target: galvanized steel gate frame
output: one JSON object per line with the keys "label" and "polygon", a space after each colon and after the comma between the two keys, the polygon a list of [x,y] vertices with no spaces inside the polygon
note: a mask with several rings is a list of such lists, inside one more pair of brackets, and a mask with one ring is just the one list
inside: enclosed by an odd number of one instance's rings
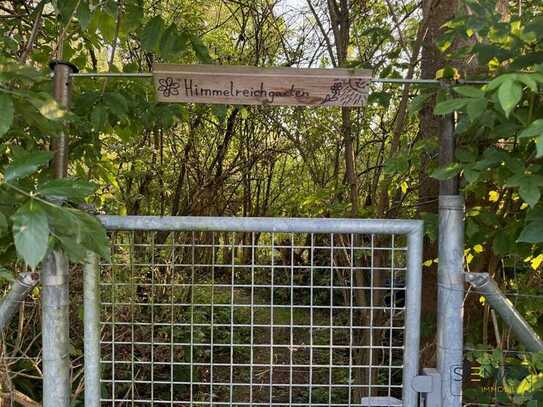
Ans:
{"label": "galvanized steel gate frame", "polygon": [[[437,369],[425,370],[426,375],[413,377],[413,387],[426,394],[426,406],[459,407],[462,400],[462,382],[457,372],[462,370],[464,277],[463,268],[463,198],[459,195],[457,180],[453,179],[440,182],[439,216],[440,220],[439,239],[438,289],[437,352]],[[70,402],[70,371],[68,326],[69,322],[69,311],[68,266],[62,253],[54,253],[43,265],[41,275],[42,284],[46,289],[42,291],[43,370],[44,382],[43,405],[47,407],[68,406]],[[151,78],[152,73],[79,73],[76,66],[64,61],[53,61],[50,65],[53,72],[54,96],[62,106],[69,108],[70,90],[72,78],[84,78],[111,77],[132,79]],[[454,161],[455,138],[454,133],[454,114],[442,119],[442,133],[440,137],[440,165],[447,165]],[[66,176],[68,141],[67,135],[63,132],[54,138],[55,163],[55,175],[60,178]],[[402,85],[409,84],[419,84],[447,87],[452,84],[439,80],[373,78],[370,82]],[[97,333],[92,326],[86,326],[87,360],[92,360],[98,341],[92,337]],[[93,272],[96,268],[96,259],[90,255],[84,272],[88,288],[94,284]],[[89,296],[86,300],[86,309],[91,321],[98,321],[98,314]],[[88,384],[96,383],[97,371],[93,373],[92,368],[86,371]],[[382,221],[362,220],[363,224],[373,227]],[[489,81],[460,81],[459,83],[485,84]],[[408,370],[415,372],[414,366],[418,366],[418,356]],[[409,401],[408,406],[417,405],[417,401]],[[355,224],[359,220],[347,220]],[[93,398],[91,390],[89,400]]]}
{"label": "galvanized steel gate frame", "polygon": [[[419,394],[416,387],[421,378],[419,374],[419,359],[420,331],[423,225],[422,221],[416,220],[352,219],[268,218],[191,217],[116,216],[101,216],[100,219],[108,231],[224,232],[260,232],[283,233],[332,234],[403,235],[407,237],[407,250],[405,278],[405,321],[402,388],[402,404],[406,406],[414,406],[418,405]],[[101,399],[100,319],[99,298],[99,267],[95,256],[89,256],[85,269],[84,287],[85,403],[87,407],[100,407]],[[365,405],[354,401],[349,405]],[[364,404],[368,405],[387,405],[385,404]]]}

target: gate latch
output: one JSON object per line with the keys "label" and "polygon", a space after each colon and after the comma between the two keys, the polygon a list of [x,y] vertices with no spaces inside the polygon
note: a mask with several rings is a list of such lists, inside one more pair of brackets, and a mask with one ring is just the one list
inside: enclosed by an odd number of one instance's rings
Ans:
{"label": "gate latch", "polygon": [[423,402],[422,406],[427,407],[441,407],[441,378],[439,372],[434,368],[423,368],[423,374],[415,377],[412,382],[413,389],[422,395]]}

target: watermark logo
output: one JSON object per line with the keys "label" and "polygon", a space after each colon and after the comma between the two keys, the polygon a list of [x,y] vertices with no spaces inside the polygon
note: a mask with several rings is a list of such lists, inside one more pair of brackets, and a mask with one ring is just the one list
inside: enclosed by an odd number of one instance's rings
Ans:
{"label": "watermark logo", "polygon": [[474,365],[467,364],[463,366],[453,366],[450,371],[451,377],[450,388],[452,396],[463,396],[464,402],[474,402],[499,403],[495,405],[513,405],[511,400],[516,400],[518,405],[526,405],[532,407],[543,407],[543,386],[541,374],[535,374],[528,369],[526,365],[521,364],[485,365]]}

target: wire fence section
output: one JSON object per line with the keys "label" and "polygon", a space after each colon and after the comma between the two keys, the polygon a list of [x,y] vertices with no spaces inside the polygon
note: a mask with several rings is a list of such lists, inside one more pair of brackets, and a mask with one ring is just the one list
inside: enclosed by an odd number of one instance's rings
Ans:
{"label": "wire fence section", "polygon": [[119,230],[111,232],[112,260],[100,264],[101,320],[101,405],[108,406],[180,405],[185,406],[348,406],[377,405],[370,400],[385,400],[386,405],[401,404],[405,358],[413,358],[405,348],[408,247],[406,234],[246,231]]}

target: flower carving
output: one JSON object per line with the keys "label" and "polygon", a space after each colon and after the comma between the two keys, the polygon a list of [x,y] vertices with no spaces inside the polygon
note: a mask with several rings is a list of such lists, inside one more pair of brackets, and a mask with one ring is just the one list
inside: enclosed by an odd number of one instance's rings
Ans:
{"label": "flower carving", "polygon": [[158,92],[162,93],[164,97],[176,96],[179,95],[179,91],[180,83],[176,81],[171,77],[168,77],[164,79],[159,79],[159,83]]}

